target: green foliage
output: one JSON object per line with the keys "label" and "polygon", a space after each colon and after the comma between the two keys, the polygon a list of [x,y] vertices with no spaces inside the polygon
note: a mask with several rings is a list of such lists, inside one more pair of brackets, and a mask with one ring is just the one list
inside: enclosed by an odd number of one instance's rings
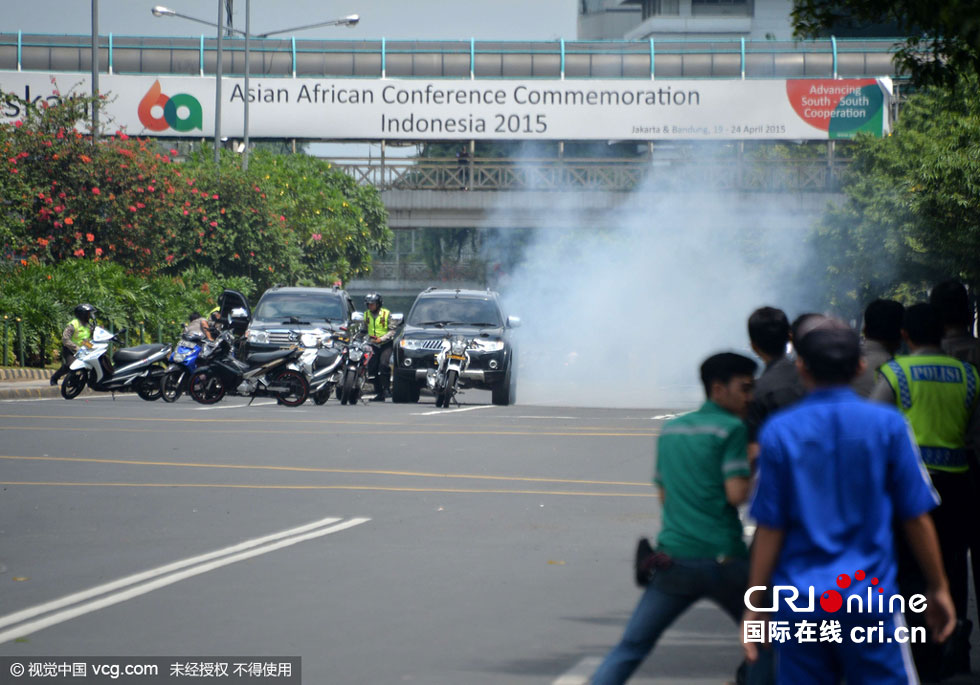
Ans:
{"label": "green foliage", "polygon": [[[300,279],[322,285],[369,272],[372,253],[385,253],[392,241],[385,208],[376,189],[358,184],[328,163],[301,154],[283,155],[271,149],[256,149],[251,170],[242,172],[239,157],[224,150],[217,169],[206,147],[181,164],[175,161],[178,152],[155,140],[131,138],[120,131],[95,143],[78,132],[87,128],[90,97],[67,94],[56,104],[30,105],[13,95],[0,93],[0,103],[15,104],[23,113],[21,120],[0,127],[0,259],[28,270],[75,261],[117,264],[120,274],[170,277],[151,280],[156,288],[190,271],[217,275],[201,282],[240,278],[244,289],[263,289],[276,282],[295,282]],[[144,318],[156,304],[141,296],[132,296],[129,304],[147,303],[147,311],[120,315]],[[38,321],[58,312],[39,304],[32,306]],[[31,295],[25,291],[16,308],[25,311]]]}
{"label": "green foliage", "polygon": [[804,38],[832,33],[837,27],[864,27],[883,24],[894,26],[900,35],[908,36],[896,55],[896,63],[910,74],[917,84],[954,84],[962,73],[980,74],[980,14],[974,1],[964,0],[794,0],[792,19],[796,34]]}
{"label": "green foliage", "polygon": [[0,295],[0,316],[6,315],[11,322],[19,317],[23,320],[25,348],[30,351],[30,363],[39,363],[40,340],[44,339],[47,359],[57,358],[62,330],[73,317],[73,307],[85,301],[99,309],[99,324],[116,329],[129,328],[133,343],[141,325],[149,338],[156,340],[161,328],[166,339],[172,339],[193,310],[205,313],[215,306],[218,295],[226,288],[238,290],[247,296],[255,295],[255,284],[244,277],[232,278],[217,276],[206,268],[198,267],[177,276],[145,277],[128,273],[121,265],[104,261],[98,263],[81,259],[52,264],[7,265],[0,268],[4,285]]}
{"label": "green foliage", "polygon": [[815,253],[814,270],[820,273],[828,303],[839,310],[858,311],[869,299],[886,294],[922,292],[925,284],[955,275],[974,285],[980,283],[980,103],[976,100],[977,78],[970,77],[953,90],[933,88],[908,98],[892,136],[882,139],[863,137],[855,143],[855,158],[845,180],[846,203],[830,209],[811,240]]}

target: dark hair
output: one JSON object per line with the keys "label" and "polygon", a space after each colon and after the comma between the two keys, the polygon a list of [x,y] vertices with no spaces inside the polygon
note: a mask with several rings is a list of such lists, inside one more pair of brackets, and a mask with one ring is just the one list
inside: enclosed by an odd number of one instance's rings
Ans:
{"label": "dark hair", "polygon": [[818,317],[811,317],[802,322],[797,330],[796,349],[807,370],[816,382],[821,385],[841,385],[849,383],[857,374],[860,361],[860,341],[857,333],[842,321],[822,315]]}
{"label": "dark hair", "polygon": [[198,312],[195,311],[191,313],[189,317],[189,321],[192,322],[198,319],[202,318],[202,315]]}
{"label": "dark hair", "polygon": [[779,357],[784,354],[789,340],[790,326],[786,315],[782,310],[767,306],[755,310],[748,319],[748,330],[750,341],[760,350],[768,356]]}
{"label": "dark hair", "polygon": [[818,313],[810,312],[808,313],[804,313],[796,317],[791,324],[790,329],[791,340],[794,342],[794,347],[799,339],[798,332],[802,324],[812,317],[819,317],[824,315]]}
{"label": "dark hair", "polygon": [[882,342],[893,351],[898,348],[901,342],[901,331],[905,309],[902,304],[893,300],[877,299],[867,306],[864,313],[864,331],[866,338]]}
{"label": "dark hair", "polygon": [[920,346],[927,345],[940,346],[944,333],[943,321],[939,309],[928,303],[918,303],[906,309],[903,327],[912,343]]}
{"label": "dark hair", "polygon": [[735,376],[754,376],[757,366],[756,362],[745,356],[733,353],[720,353],[707,358],[700,367],[700,376],[705,389],[706,395],[710,396],[712,384],[716,382],[726,384]]}
{"label": "dark hair", "polygon": [[965,286],[957,280],[951,279],[938,284],[931,291],[929,301],[933,306],[937,308],[944,326],[960,326],[969,327],[972,323],[973,316],[970,308],[968,292]]}

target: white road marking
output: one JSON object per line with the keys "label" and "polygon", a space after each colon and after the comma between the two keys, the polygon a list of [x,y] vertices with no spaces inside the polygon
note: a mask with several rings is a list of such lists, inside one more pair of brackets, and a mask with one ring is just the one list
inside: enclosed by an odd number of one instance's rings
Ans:
{"label": "white road marking", "polygon": [[414,413],[411,415],[423,416],[449,414],[450,413],[455,413],[471,411],[481,409],[491,408],[495,405],[478,405],[480,406],[467,407],[456,409],[439,409],[430,412]]}
{"label": "white road marking", "polygon": [[264,406],[270,406],[278,404],[277,401],[271,401],[267,402],[254,402],[251,404],[232,404],[212,406],[200,407],[194,409],[200,411],[206,410],[223,409],[240,408]]}
{"label": "white road marking", "polygon": [[0,644],[94,611],[122,602],[205,572],[315,538],[344,530],[369,521],[369,518],[355,518],[338,523],[340,519],[331,517],[252,540],[136,574],[2,617],[0,617],[0,626],[12,625],[45,613],[129,586],[126,590],[58,612],[0,633]]}
{"label": "white road marking", "polygon": [[586,657],[570,670],[565,673],[553,681],[552,685],[585,685],[591,678],[602,661],[601,657]]}
{"label": "white road marking", "polygon": [[544,420],[555,419],[559,419],[574,420],[579,417],[565,416],[517,416],[515,417],[509,417],[516,419],[540,419]]}

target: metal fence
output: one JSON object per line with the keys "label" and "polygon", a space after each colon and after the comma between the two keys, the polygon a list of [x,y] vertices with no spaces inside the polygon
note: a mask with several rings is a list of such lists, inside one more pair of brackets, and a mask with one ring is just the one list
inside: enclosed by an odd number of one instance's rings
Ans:
{"label": "metal fence", "polygon": [[629,191],[640,187],[646,182],[668,181],[680,190],[782,191],[801,192],[836,192],[840,186],[840,176],[847,164],[841,160],[831,164],[826,159],[753,161],[749,160],[674,161],[654,162],[644,159],[524,159],[474,158],[463,164],[456,160],[431,158],[390,160],[353,158],[331,160],[359,183],[372,185],[382,190],[555,191]]}

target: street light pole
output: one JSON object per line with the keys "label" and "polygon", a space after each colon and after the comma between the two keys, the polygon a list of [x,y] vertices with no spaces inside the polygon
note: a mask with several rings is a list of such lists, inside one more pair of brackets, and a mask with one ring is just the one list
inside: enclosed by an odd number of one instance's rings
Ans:
{"label": "street light pole", "polygon": [[99,104],[98,100],[99,94],[99,33],[98,0],[91,0],[91,90],[93,99],[92,106],[92,143],[98,142],[99,126]]}
{"label": "street light pole", "polygon": [[241,31],[225,24],[223,13],[223,0],[218,0],[218,23],[214,24],[197,18],[182,14],[163,6],[155,6],[151,11],[155,17],[174,16],[218,28],[217,51],[217,67],[215,119],[215,164],[219,164],[220,156],[221,75],[222,71],[222,33],[226,31],[242,35],[245,40],[244,98],[242,169],[247,172],[250,139],[249,138],[250,38],[255,37],[265,38],[276,34],[328,26],[346,26],[352,28],[359,23],[359,16],[355,14],[349,15],[344,18],[262,33],[252,37],[250,29],[250,0],[246,0],[246,9],[245,30]]}
{"label": "street light pole", "polygon": [[214,161],[216,166],[216,170],[220,169],[221,123],[221,105],[222,103],[221,94],[223,58],[223,43],[222,38],[224,23],[224,7],[223,0],[217,0],[218,9],[217,38],[215,106]]}
{"label": "street light pole", "polygon": [[250,66],[250,0],[246,0],[245,17],[245,55],[244,78],[244,117],[242,170],[246,173],[248,169],[249,151],[249,110],[250,92],[249,88]]}

